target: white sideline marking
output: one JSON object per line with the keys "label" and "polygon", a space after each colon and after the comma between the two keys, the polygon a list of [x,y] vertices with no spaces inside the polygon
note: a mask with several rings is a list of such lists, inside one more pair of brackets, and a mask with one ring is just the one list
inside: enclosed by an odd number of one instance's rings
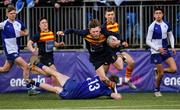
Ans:
{"label": "white sideline marking", "polygon": [[[130,108],[130,109],[133,108],[131,109],[136,108],[146,108],[147,110],[147,107],[151,109],[151,108],[154,109],[151,107],[175,107],[173,108],[178,107],[180,107],[180,105],[178,104],[171,105],[173,104],[169,105],[142,105],[128,106],[122,106],[124,105],[118,106],[103,106],[89,107],[77,107],[77,109],[112,109],[125,108],[123,109]],[[76,109],[76,107],[73,107],[73,109]]]}

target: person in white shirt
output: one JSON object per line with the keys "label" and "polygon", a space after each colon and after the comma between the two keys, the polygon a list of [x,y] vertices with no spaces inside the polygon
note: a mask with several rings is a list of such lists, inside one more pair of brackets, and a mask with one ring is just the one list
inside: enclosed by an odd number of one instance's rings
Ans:
{"label": "person in white shirt", "polygon": [[[164,73],[174,73],[177,71],[177,67],[175,61],[172,56],[169,50],[168,49],[168,38],[170,41],[170,43],[172,50],[173,55],[176,55],[176,50],[174,47],[174,37],[170,26],[168,22],[163,21],[163,18],[164,14],[162,9],[158,8],[154,10],[154,17],[155,19],[151,25],[149,26],[148,31],[147,37],[146,40],[146,44],[151,47],[151,63],[155,64],[156,66],[156,72],[155,70],[156,76],[156,84],[154,90],[154,95],[158,97],[158,96],[162,96],[161,92],[160,91],[160,86],[162,79]],[[170,66],[167,68],[163,68],[163,62],[168,63],[166,64]]]}
{"label": "person in white shirt", "polygon": [[[21,67],[23,71],[23,77],[25,81],[28,81],[29,79],[29,67],[28,65],[23,58],[19,55],[19,51],[18,38],[20,38],[22,36],[27,36],[28,34],[28,32],[25,26],[20,20],[16,20],[16,10],[14,6],[10,5],[9,5],[6,10],[7,19],[4,21],[0,23],[0,28],[2,31],[2,39],[4,52],[6,56],[6,60],[4,65],[2,66],[4,67],[0,67],[0,73],[6,73],[10,70],[14,63]],[[28,89],[30,85],[27,84]]]}

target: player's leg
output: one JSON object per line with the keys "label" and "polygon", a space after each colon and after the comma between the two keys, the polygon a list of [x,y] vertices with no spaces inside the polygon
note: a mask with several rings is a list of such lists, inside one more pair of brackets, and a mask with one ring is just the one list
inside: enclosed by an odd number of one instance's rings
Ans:
{"label": "player's leg", "polygon": [[[34,65],[31,65],[30,68],[32,69],[30,69],[33,74],[39,74],[47,76],[50,76],[52,80],[52,83],[55,87],[55,85],[59,85],[58,81],[57,80],[54,76],[52,76],[48,73],[44,71],[40,68]],[[56,68],[50,66],[50,68],[54,69],[56,72]]]}
{"label": "player's leg", "polygon": [[[46,55],[42,55],[40,58],[40,62],[45,65],[51,68],[52,70],[53,68],[56,72],[57,70],[54,64],[54,59],[53,54],[44,54]],[[50,76],[51,78],[51,84],[55,86],[58,85],[59,85],[59,83],[55,77],[54,76]]]}
{"label": "player's leg", "polygon": [[61,92],[62,92],[63,88],[59,86],[53,86],[49,84],[37,82],[33,81],[35,80],[30,80],[29,83],[37,87],[41,88],[50,92],[52,92],[58,94]]}
{"label": "player's leg", "polygon": [[109,69],[109,64],[104,64],[103,67],[105,71],[105,73],[107,73]]}
{"label": "player's leg", "polygon": [[62,92],[63,88],[62,87],[54,86],[44,83],[40,83],[39,86],[36,87],[39,87],[50,92],[52,92],[58,94],[61,92]]}
{"label": "player's leg", "polygon": [[41,64],[40,62],[35,65],[40,68],[51,76],[55,77],[60,85],[63,86],[67,79],[69,79],[69,77],[63,74],[58,72],[51,68],[47,66],[42,64],[42,62]]}
{"label": "player's leg", "polygon": [[[57,72],[55,66],[52,65],[49,67],[40,62],[40,60],[38,56],[32,56],[30,59],[30,64],[32,68],[31,69],[31,70],[37,72],[35,73],[39,72],[37,73],[45,75],[48,76],[50,76],[56,79],[57,83],[56,85],[60,85],[60,82],[62,86],[63,85],[65,80],[69,77],[63,75],[61,76],[65,79],[61,80],[60,78],[62,77],[57,75],[59,74],[59,75],[61,74]],[[45,62],[43,62],[47,64],[48,62],[49,61]]]}
{"label": "player's leg", "polygon": [[124,57],[127,64],[125,76],[124,82],[127,84],[128,84],[128,86],[132,89],[136,89],[136,86],[130,81],[131,77],[134,67],[135,62],[131,56],[127,53],[126,52],[122,52],[121,55]]}
{"label": "player's leg", "polygon": [[134,68],[135,61],[133,59],[128,53],[124,52],[123,52],[120,54],[126,58],[127,59],[125,59],[127,63],[127,66],[125,76],[125,81],[128,82],[130,80],[132,72]]}
{"label": "player's leg", "polygon": [[126,61],[127,65],[126,70],[124,81],[131,89],[136,89],[136,86],[130,81],[132,72],[134,68],[134,61],[132,57],[127,53],[126,52],[123,52],[119,55],[117,56],[120,57],[125,61]]}
{"label": "player's leg", "polygon": [[[112,64],[116,67],[114,68],[118,69],[120,71],[124,70],[123,69],[123,65],[124,67],[123,63],[123,59],[121,57],[117,57],[116,61]],[[119,83],[119,77],[115,75],[113,75],[109,77],[110,80],[116,82],[118,85]]]}
{"label": "player's leg", "polygon": [[[52,84],[52,85],[57,86],[55,85],[59,85],[59,83],[57,79],[53,76],[51,76]],[[54,64],[53,64],[50,66],[48,66],[56,71],[57,71],[57,70]]]}
{"label": "player's leg", "polygon": [[157,72],[157,77],[155,85],[154,94],[154,95],[158,97],[161,96],[163,95],[160,93],[160,87],[162,79],[164,73],[163,66],[162,64],[156,64]]}
{"label": "player's leg", "polygon": [[105,73],[104,66],[102,64],[100,67],[96,69],[96,73],[100,78],[102,81],[107,80],[109,80]]}
{"label": "player's leg", "polygon": [[18,57],[15,59],[15,63],[22,68],[23,72],[23,77],[26,83],[26,86],[28,91],[28,95],[35,95],[41,93],[38,91],[34,90],[32,86],[29,82],[30,78],[29,80],[29,73],[30,71],[29,66],[22,57],[18,56],[20,57]]}
{"label": "player's leg", "polygon": [[4,67],[0,67],[0,73],[4,73],[9,71],[13,65],[13,61],[10,61],[6,60],[4,65],[2,66]]}
{"label": "player's leg", "polygon": [[31,72],[34,74],[38,74],[47,75],[49,74],[47,73],[40,68],[34,65],[36,62],[40,62],[40,60],[39,56],[35,55],[32,55],[29,60],[29,64],[28,64]]}
{"label": "player's leg", "polygon": [[117,57],[117,59],[113,64],[116,68],[117,69],[120,71],[124,70],[123,69],[123,65],[124,67],[123,62],[123,61],[121,57]]}
{"label": "player's leg", "polygon": [[30,65],[30,68],[29,66],[31,73],[36,74],[46,75],[47,76],[49,74],[43,71],[43,70],[38,67],[34,65]]}
{"label": "player's leg", "polygon": [[[30,67],[31,73],[35,74],[39,74],[51,77],[52,83],[52,85],[56,86],[54,85],[59,85],[59,84],[57,80],[54,76],[50,76],[50,74],[44,71],[40,68],[34,65],[30,65]],[[53,67],[52,69],[54,69]],[[51,68],[51,67],[50,66],[50,68]],[[55,68],[55,70],[56,70],[56,69]]]}
{"label": "player's leg", "polygon": [[25,81],[28,80],[29,80],[29,65],[25,62],[23,58],[19,56],[19,58],[18,56],[15,60],[15,63],[22,68],[23,72],[23,77]]}
{"label": "player's leg", "polygon": [[177,68],[175,60],[174,61],[173,57],[169,57],[165,62],[169,65],[169,67],[164,69],[164,72],[169,73],[175,73],[177,70]]}
{"label": "player's leg", "polygon": [[151,63],[156,65],[156,70],[154,71],[155,75],[155,87],[153,91],[154,91],[154,95],[157,97],[162,96],[162,95],[160,91],[160,86],[164,72],[162,62],[163,64],[163,55],[161,54],[151,54]]}
{"label": "player's leg", "polygon": [[41,88],[50,92],[52,92],[58,94],[62,92],[63,88],[61,87],[59,87],[55,86],[55,87],[45,83],[42,83],[38,86]]}

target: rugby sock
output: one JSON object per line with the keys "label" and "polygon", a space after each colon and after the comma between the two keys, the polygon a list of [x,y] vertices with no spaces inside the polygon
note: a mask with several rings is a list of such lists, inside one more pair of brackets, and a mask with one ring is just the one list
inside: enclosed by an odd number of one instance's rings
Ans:
{"label": "rugby sock", "polygon": [[125,78],[125,82],[129,81],[130,80],[133,69],[128,67],[126,69]]}
{"label": "rugby sock", "polygon": [[38,83],[37,81],[35,84],[36,87],[39,87],[40,85],[39,81]]}
{"label": "rugby sock", "polygon": [[154,92],[156,92],[160,91],[160,87],[155,87],[154,90]]}
{"label": "rugby sock", "polygon": [[109,80],[105,80],[103,81],[108,87],[113,88],[114,88],[116,84],[115,82]]}
{"label": "rugby sock", "polygon": [[29,83],[27,85],[26,83],[26,88],[29,89],[33,86]]}
{"label": "rugby sock", "polygon": [[42,69],[42,67],[45,66],[41,63],[37,63],[36,66]]}
{"label": "rugby sock", "polygon": [[31,70],[31,71],[35,71],[35,65],[32,65]]}
{"label": "rugby sock", "polygon": [[40,83],[38,82],[33,81],[35,80],[31,80],[30,84],[35,85],[37,87],[39,87]]}
{"label": "rugby sock", "polygon": [[34,84],[36,87],[39,87],[40,83],[38,82],[33,81],[35,80],[30,80],[30,81],[26,86],[27,88],[31,88]]}

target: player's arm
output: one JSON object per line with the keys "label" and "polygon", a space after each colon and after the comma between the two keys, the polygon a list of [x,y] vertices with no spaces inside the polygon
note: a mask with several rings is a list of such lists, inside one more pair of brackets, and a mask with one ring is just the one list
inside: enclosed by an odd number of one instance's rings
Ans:
{"label": "player's arm", "polygon": [[4,25],[4,23],[2,22],[0,22],[0,30],[3,29]]}
{"label": "player's arm", "polygon": [[19,21],[21,25],[20,37],[21,36],[27,36],[29,33],[25,25],[22,21]]}
{"label": "player's arm", "polygon": [[22,30],[20,32],[20,36],[27,36],[29,33],[27,29]]}
{"label": "player's arm", "polygon": [[29,40],[27,44],[28,50],[32,52],[32,54],[35,50],[35,48],[33,46],[34,42],[31,40]]}
{"label": "player's arm", "polygon": [[[114,36],[120,41],[117,41],[121,44],[118,45],[121,46],[128,47],[128,43],[121,39],[120,38],[120,34],[118,33],[112,32],[107,30],[105,26],[103,25],[101,26],[102,30],[101,30],[104,35],[107,36]],[[118,42],[116,42],[116,43],[117,43]]]}
{"label": "player's arm", "polygon": [[172,31],[170,31],[169,33],[168,31],[168,35],[170,42],[170,43],[172,50],[173,54],[176,55],[176,49],[174,47],[174,37]]}
{"label": "player's arm", "polygon": [[122,99],[122,98],[121,94],[117,93],[111,93],[110,96],[113,100],[114,99],[118,100]]}
{"label": "player's arm", "polygon": [[159,48],[157,47],[156,46],[152,41],[153,31],[154,30],[150,28],[152,27],[149,27],[148,32],[146,39],[146,44],[155,50],[158,51]]}
{"label": "player's arm", "polygon": [[59,44],[56,40],[54,43],[55,48],[56,47],[61,47],[65,46],[65,43],[63,42],[59,42]]}
{"label": "player's arm", "polygon": [[83,36],[87,34],[84,33],[87,33],[87,30],[83,30],[73,29],[68,29],[64,31],[65,34],[69,34],[73,33],[79,35],[79,36]]}
{"label": "player's arm", "polygon": [[[54,47],[58,48],[59,47],[64,47],[65,45],[65,44],[62,40],[61,42],[57,42],[57,40],[55,39],[54,43]],[[58,35],[58,31],[56,34],[56,38],[58,37],[59,36],[63,36],[65,34],[61,31],[59,32],[63,35]]]}
{"label": "player's arm", "polygon": [[171,48],[174,48],[174,37],[172,31],[168,32],[168,34],[170,41]]}
{"label": "player's arm", "polygon": [[128,43],[124,41],[125,42],[121,42],[121,40],[119,40],[114,36],[109,36],[107,39],[107,41],[108,45],[112,48],[121,48],[119,49],[123,48],[128,47]]}
{"label": "player's arm", "polygon": [[169,38],[171,47],[174,54],[175,56],[176,52],[176,51],[174,47],[174,35],[173,35],[171,26],[168,22],[167,24],[168,26],[167,35]]}
{"label": "player's arm", "polygon": [[76,34],[80,36],[85,36],[88,32],[88,30],[84,30],[72,29],[67,29],[63,32],[64,31],[59,31],[58,30],[57,35],[61,35],[62,36],[66,34],[72,34],[72,33]]}
{"label": "player's arm", "polygon": [[34,42],[35,44],[38,39],[36,38],[38,38],[38,34],[36,35],[32,37],[31,36],[27,44],[28,51],[29,50],[30,51],[35,55],[39,54],[38,53],[38,49],[37,45],[35,46],[33,46]]}

